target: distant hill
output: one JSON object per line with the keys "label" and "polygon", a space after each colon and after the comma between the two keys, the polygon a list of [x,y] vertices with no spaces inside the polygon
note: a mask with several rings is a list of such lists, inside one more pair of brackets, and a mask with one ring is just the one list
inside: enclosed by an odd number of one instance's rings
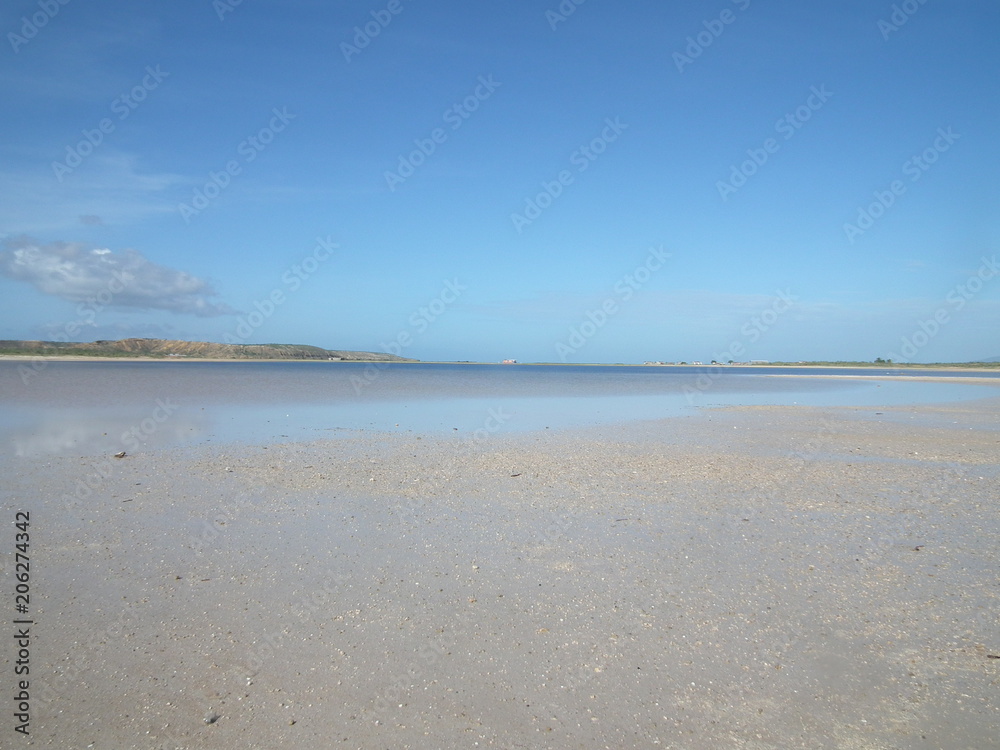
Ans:
{"label": "distant hill", "polygon": [[116,341],[102,340],[87,343],[40,341],[0,340],[0,354],[38,356],[146,357],[151,358],[231,359],[235,360],[254,359],[307,360],[410,362],[417,361],[385,353],[335,350],[329,350],[314,346],[277,344],[245,345],[173,340],[130,338]]}

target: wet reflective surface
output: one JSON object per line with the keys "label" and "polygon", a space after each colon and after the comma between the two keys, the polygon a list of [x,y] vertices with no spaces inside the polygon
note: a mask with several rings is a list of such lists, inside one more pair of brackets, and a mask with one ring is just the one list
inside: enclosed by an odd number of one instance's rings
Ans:
{"label": "wet reflective surface", "polygon": [[[330,363],[326,362],[262,363],[240,362],[47,362],[38,370],[23,362],[0,362],[0,438],[4,456],[83,455],[204,442],[262,443],[328,437],[357,429],[426,432],[488,432],[536,430],[669,417],[720,406],[747,405],[790,405],[884,407],[961,401],[996,396],[1000,373],[861,369],[580,366],[528,366]],[[949,383],[915,378],[931,374],[949,378]],[[997,384],[970,381],[970,376],[989,378]]]}

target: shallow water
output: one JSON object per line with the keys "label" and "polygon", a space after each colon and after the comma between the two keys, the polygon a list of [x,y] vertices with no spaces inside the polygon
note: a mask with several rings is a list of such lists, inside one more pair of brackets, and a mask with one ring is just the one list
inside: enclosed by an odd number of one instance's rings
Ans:
{"label": "shallow water", "polygon": [[[185,444],[238,442],[259,443],[329,437],[355,430],[480,433],[562,428],[691,414],[710,407],[741,405],[787,405],[880,407],[962,401],[995,395],[995,388],[968,381],[966,373],[942,371],[955,382],[929,382],[912,379],[928,371],[854,370],[778,368],[670,368],[609,366],[528,366],[330,363],[188,362],[110,362],[49,362],[39,371],[26,372],[24,363],[0,361],[0,441],[5,456],[84,455]],[[887,376],[881,380],[834,377],[851,374]],[[1000,372],[988,376],[1000,382]]]}

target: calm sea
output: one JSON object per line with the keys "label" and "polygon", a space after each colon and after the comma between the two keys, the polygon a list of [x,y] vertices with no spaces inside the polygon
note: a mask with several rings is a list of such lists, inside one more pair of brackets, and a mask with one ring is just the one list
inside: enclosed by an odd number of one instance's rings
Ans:
{"label": "calm sea", "polygon": [[[761,368],[395,364],[372,365],[330,362],[49,362],[37,372],[17,361],[0,362],[0,439],[6,456],[103,453],[187,443],[266,442],[331,437],[356,429],[427,432],[519,431],[660,418],[728,405],[793,405],[878,407],[963,401],[1000,395],[1000,374],[881,369]],[[913,376],[932,374],[948,378],[948,382],[923,382]],[[969,383],[969,375],[990,378],[996,385]]]}

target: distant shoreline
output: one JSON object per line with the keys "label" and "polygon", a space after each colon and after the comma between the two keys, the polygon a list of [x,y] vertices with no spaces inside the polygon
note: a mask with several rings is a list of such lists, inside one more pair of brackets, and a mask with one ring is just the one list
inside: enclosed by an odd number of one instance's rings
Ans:
{"label": "distant shoreline", "polygon": [[[433,365],[490,365],[500,367],[525,366],[596,367],[615,367],[672,368],[731,369],[735,371],[779,368],[796,369],[845,369],[898,370],[943,370],[961,372],[995,372],[1000,370],[1000,364],[985,363],[972,365],[956,364],[869,364],[859,363],[837,364],[801,364],[777,363],[746,365],[676,364],[651,365],[630,363],[586,363],[526,362],[513,365],[494,362],[462,361],[429,361],[413,360],[405,361],[352,359],[346,360],[311,358],[206,358],[190,356],[158,356],[154,357],[126,356],[0,354],[0,361],[105,362],[202,362],[225,363],[296,362],[323,364],[390,365],[428,364]],[[870,377],[886,377],[883,373],[873,373]]]}
{"label": "distant shoreline", "polygon": [[58,362],[143,362],[147,363],[166,362],[202,362],[225,363],[295,362],[323,364],[378,364],[383,365],[406,364],[416,364],[416,361],[374,360],[348,360],[277,358],[209,358],[186,356],[173,357],[169,356],[145,357],[134,356],[54,355],[24,355],[0,354],[0,361],[33,361],[38,360]]}

